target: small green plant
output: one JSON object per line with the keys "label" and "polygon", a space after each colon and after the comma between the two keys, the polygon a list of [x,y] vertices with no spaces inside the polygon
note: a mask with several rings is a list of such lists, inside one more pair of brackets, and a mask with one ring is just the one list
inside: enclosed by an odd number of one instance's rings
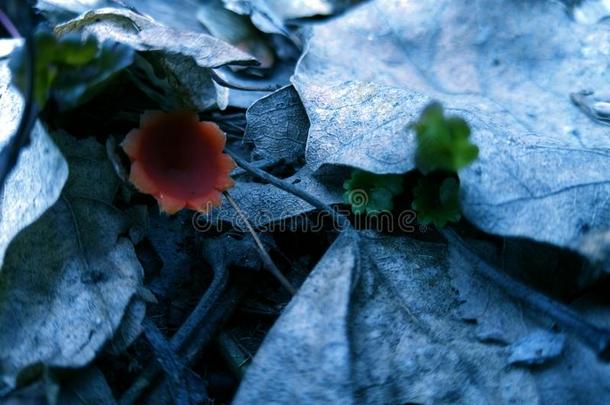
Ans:
{"label": "small green plant", "polygon": [[413,197],[412,208],[416,211],[419,222],[423,224],[431,223],[438,227],[444,227],[447,222],[457,222],[460,218],[459,193],[459,178],[457,172],[474,161],[478,155],[479,148],[470,141],[470,129],[466,121],[458,117],[445,117],[443,109],[439,103],[433,102],[424,109],[418,121],[411,126],[416,131],[417,145],[415,160],[417,168],[423,175],[413,189]]}
{"label": "small green plant", "polygon": [[[55,99],[59,108],[65,110],[73,107],[87,100],[102,84],[116,73],[130,65],[133,61],[134,53],[133,49],[127,46],[115,43],[107,42],[100,44],[92,36],[82,41],[80,35],[72,34],[57,38],[51,32],[39,31],[33,35],[34,65],[34,99],[41,110],[51,97]],[[25,46],[14,52],[10,64],[15,85],[24,93],[27,87],[29,78],[27,74],[27,56]]]}
{"label": "small green plant", "polygon": [[[478,155],[478,147],[470,141],[470,129],[466,121],[458,117],[445,117],[442,106],[435,102],[427,106],[416,123],[412,124],[410,128],[414,129],[417,137],[417,147],[415,157],[416,166],[421,175],[412,189],[413,200],[411,206],[417,214],[418,221],[423,224],[433,224],[437,227],[443,227],[449,222],[457,222],[460,218],[459,194],[460,190],[458,171],[473,162]],[[351,206],[352,211],[356,214],[364,214],[373,215],[393,209],[393,199],[404,192],[405,175],[391,174],[375,174],[358,169],[354,169],[350,178],[344,182],[344,201]]]}
{"label": "small green plant", "polygon": [[447,177],[442,176],[432,176],[430,175],[420,178],[417,184],[413,189],[414,198],[412,204],[412,208],[417,212],[419,222],[423,224],[433,224],[437,227],[444,227],[447,222],[457,222],[460,218],[459,193],[459,181],[451,175]]}
{"label": "small green plant", "polygon": [[351,205],[352,212],[356,214],[362,214],[375,215],[385,211],[391,211],[393,208],[393,198],[404,191],[404,176],[393,174],[376,174],[358,169],[354,169],[350,178],[344,182],[343,187],[345,191],[343,195],[346,203]]}
{"label": "small green plant", "polygon": [[417,146],[415,160],[417,168],[425,175],[433,171],[439,170],[453,172],[457,172],[475,160],[478,155],[478,147],[470,142],[470,129],[466,121],[458,117],[445,117],[442,106],[434,101],[424,109],[418,121],[412,125],[417,137]]}

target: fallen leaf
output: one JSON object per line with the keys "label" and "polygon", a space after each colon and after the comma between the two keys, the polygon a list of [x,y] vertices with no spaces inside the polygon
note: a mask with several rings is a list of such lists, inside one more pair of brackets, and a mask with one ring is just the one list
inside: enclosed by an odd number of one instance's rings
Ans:
{"label": "fallen leaf", "polygon": [[[179,94],[186,105],[173,107],[192,107],[198,110],[205,110],[217,105],[222,109],[226,107],[228,100],[228,90],[220,90],[209,74],[211,69],[227,65],[253,65],[257,63],[253,57],[222,41],[211,36],[199,32],[183,31],[162,25],[149,17],[140,15],[128,9],[104,8],[87,12],[76,18],[55,27],[55,34],[62,35],[71,32],[78,32],[85,36],[94,35],[100,41],[110,40],[131,46],[151,59],[147,62],[158,64],[164,77],[158,79],[166,80],[170,87]],[[148,68],[148,78],[157,84],[156,75],[153,68]]]}
{"label": "fallen leaf", "polygon": [[610,142],[606,126],[596,122],[572,103],[570,95],[587,88],[604,94],[607,87],[606,67],[610,37],[604,24],[583,25],[571,20],[561,2],[538,2],[534,4],[480,0],[466,4],[447,0],[435,2],[409,2],[394,0],[379,0],[366,3],[326,23],[315,26],[305,54],[299,63],[293,81],[311,121],[306,160],[315,168],[325,164],[346,164],[377,173],[402,172],[412,168],[413,134],[406,131],[405,126],[422,107],[421,98],[440,100],[449,114],[462,116],[472,128],[472,141],[481,148],[478,160],[460,173],[462,210],[465,217],[484,231],[499,235],[525,237],[587,253],[581,243],[588,233],[607,230],[610,220]]}
{"label": "fallen leaf", "polygon": [[294,0],[287,2],[283,0],[223,0],[226,8],[238,14],[249,15],[255,25],[264,32],[270,33],[283,34],[286,32],[284,25],[286,20],[317,16],[327,16],[337,13],[358,2],[360,0]]}
{"label": "fallen leaf", "polygon": [[131,243],[120,235],[127,231],[128,223],[126,216],[111,204],[119,183],[103,146],[93,139],[77,140],[67,135],[57,135],[55,139],[70,165],[70,175],[59,200],[36,221],[18,235],[8,247],[0,280],[0,362],[0,393],[13,388],[19,376],[27,370],[32,372],[40,365],[69,368],[80,367],[90,362],[119,326],[125,310],[142,281],[142,270]]}
{"label": "fallen leaf", "polygon": [[413,136],[409,136],[405,128],[417,119],[421,110],[430,103],[430,99],[416,93],[375,83],[355,81],[349,81],[325,84],[330,78],[324,77],[321,83],[309,83],[309,73],[301,73],[305,69],[302,61],[292,81],[302,100],[311,123],[306,148],[306,163],[315,170],[326,164],[347,165],[380,174],[397,173],[404,173],[414,168],[414,154],[417,146]]}
{"label": "fallen leaf", "polygon": [[[570,337],[564,353],[549,371],[506,366],[509,355],[502,346],[480,342],[472,334],[473,326],[454,315],[459,304],[447,270],[447,245],[420,241],[407,237],[387,237],[368,232],[356,234],[345,230],[323,257],[270,331],[245,375],[234,404],[265,403],[359,403],[376,404],[399,403],[450,403],[454,404],[515,403],[559,403],[563,395],[574,403],[603,403],[610,400],[610,367],[595,359],[595,354]],[[575,387],[587,378],[591,380],[584,389]],[[550,380],[550,373],[561,374],[561,379]]]}
{"label": "fallen leaf", "polygon": [[304,155],[305,145],[309,128],[309,121],[300,99],[293,86],[289,85],[261,98],[248,108],[246,113],[247,125],[245,130],[244,141],[253,143],[255,147],[254,152],[258,158],[273,161],[283,160],[289,163]]}
{"label": "fallen leaf", "polygon": [[159,24],[149,17],[143,16],[126,9],[104,8],[87,12],[77,18],[55,27],[55,33],[61,36],[69,32],[79,32],[86,36],[94,34],[100,41],[111,40],[129,45],[139,51],[160,51],[170,54],[178,54],[191,57],[195,60],[198,66],[205,68],[215,68],[229,64],[240,65],[252,65],[256,63],[253,57],[216,38],[198,32],[182,31]]}
{"label": "fallen leaf", "polygon": [[207,29],[213,36],[229,43],[255,57],[261,63],[260,67],[267,69],[272,67],[275,61],[275,55],[267,40],[263,35],[252,23],[247,17],[235,13],[227,9],[223,5],[222,0],[208,0],[198,8],[197,14],[197,18]]}
{"label": "fallen leaf", "polygon": [[[553,322],[540,314],[528,310],[521,302],[513,300],[500,288],[482,276],[476,269],[479,263],[474,263],[461,254],[458,246],[452,243],[449,247],[448,270],[451,277],[451,283],[458,293],[459,305],[455,310],[456,314],[467,322],[474,331],[474,339],[504,348],[507,364],[516,363],[522,366],[533,366],[529,371],[534,375],[541,394],[542,403],[581,403],[604,404],[610,397],[610,387],[606,382],[610,367],[607,363],[600,362],[595,353],[586,346],[575,340],[573,336],[550,332]],[[586,296],[571,305],[587,321],[600,328],[608,328],[608,302],[596,302],[590,297]],[[542,367],[538,364],[549,362]]]}

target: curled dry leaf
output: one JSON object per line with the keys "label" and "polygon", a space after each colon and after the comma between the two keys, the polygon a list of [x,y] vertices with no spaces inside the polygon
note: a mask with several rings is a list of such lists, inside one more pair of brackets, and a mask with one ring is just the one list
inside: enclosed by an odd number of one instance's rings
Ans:
{"label": "curled dry leaf", "polygon": [[[73,32],[80,33],[83,37],[94,36],[101,42],[108,40],[131,46],[142,58],[136,58],[137,65],[146,71],[145,78],[163,89],[163,95],[156,99],[163,107],[167,102],[167,98],[178,96],[178,103],[172,103],[171,108],[189,107],[199,111],[217,106],[222,109],[226,108],[228,101],[228,90],[217,86],[210,76],[210,69],[228,65],[257,65],[256,59],[223,41],[200,32],[181,30],[163,25],[150,17],[141,15],[127,9],[115,8],[102,8],[87,12],[54,28],[54,33],[60,37]],[[157,69],[148,66],[151,62]]]}

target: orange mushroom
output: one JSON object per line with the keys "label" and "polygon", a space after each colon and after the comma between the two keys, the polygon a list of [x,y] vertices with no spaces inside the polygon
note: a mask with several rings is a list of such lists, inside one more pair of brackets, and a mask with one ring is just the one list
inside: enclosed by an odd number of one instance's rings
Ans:
{"label": "orange mushroom", "polygon": [[144,114],[141,118],[140,128],[129,132],[121,145],[131,161],[130,181],[142,192],[154,195],[162,211],[172,214],[184,208],[205,212],[212,206],[220,205],[222,192],[233,186],[234,182],[229,175],[236,165],[230,157],[223,153],[226,140],[225,135],[215,123],[203,121],[199,122],[195,114],[188,112],[178,112],[168,113],[155,112]]}

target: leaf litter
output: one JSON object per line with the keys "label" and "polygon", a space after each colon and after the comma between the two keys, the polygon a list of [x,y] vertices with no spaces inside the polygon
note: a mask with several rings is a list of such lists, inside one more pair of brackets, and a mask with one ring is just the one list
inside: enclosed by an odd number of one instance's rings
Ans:
{"label": "leaf litter", "polygon": [[[291,2],[226,0],[163,2],[39,0],[36,7],[58,41],[90,41],[100,53],[121,49],[98,66],[89,58],[82,73],[63,70],[38,99],[39,117],[3,189],[0,211],[2,265],[0,281],[0,395],[18,399],[26,392],[69,404],[83,398],[103,403],[161,400],[174,403],[394,403],[607,403],[610,399],[608,349],[609,177],[605,100],[607,41],[600,3],[591,0],[579,6],[549,0],[530,5],[482,0],[466,5],[454,2],[416,3],[400,0]],[[207,213],[182,212],[168,217],[122,177],[129,160],[116,146],[147,110],[192,110],[203,120],[214,121],[227,133],[226,151],[243,166],[232,171],[235,186],[223,197],[221,206]],[[25,52],[21,39],[0,41],[0,116],[3,146],[17,130],[24,104],[7,64]],[[558,311],[545,312],[537,299],[522,300],[489,278],[482,266],[542,291]],[[449,118],[445,127],[432,118],[421,126],[433,100],[441,103]],[[268,272],[268,259],[298,291],[292,298]],[[418,220],[376,227],[385,216],[414,210]],[[441,229],[445,226],[474,251],[474,256]],[[137,90],[110,103],[118,87]],[[365,192],[366,205],[355,206],[355,192]],[[584,329],[575,331],[562,316],[568,314]],[[252,239],[243,217],[250,221],[259,240]],[[67,51],[67,61],[87,47]],[[22,93],[28,89],[24,78],[16,80]],[[87,127],[87,119],[111,124]]]}

